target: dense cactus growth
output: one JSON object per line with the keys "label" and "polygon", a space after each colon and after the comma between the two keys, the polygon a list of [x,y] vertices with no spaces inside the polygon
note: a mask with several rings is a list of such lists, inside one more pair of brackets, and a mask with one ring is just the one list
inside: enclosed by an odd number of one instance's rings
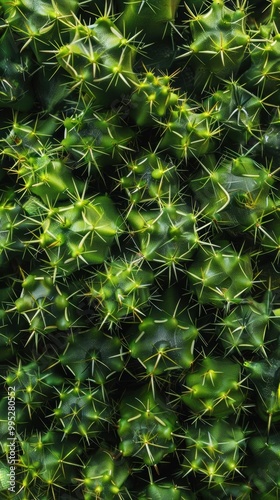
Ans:
{"label": "dense cactus growth", "polygon": [[274,500],[280,497],[280,266],[280,180],[279,167],[280,133],[280,0],[107,0],[41,0],[0,0],[0,300],[0,439],[0,495],[2,499],[35,500]]}

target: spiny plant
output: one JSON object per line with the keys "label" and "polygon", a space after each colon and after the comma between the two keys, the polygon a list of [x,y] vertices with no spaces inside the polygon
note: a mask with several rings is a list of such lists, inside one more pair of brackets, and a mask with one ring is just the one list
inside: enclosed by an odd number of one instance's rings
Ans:
{"label": "spiny plant", "polygon": [[[83,382],[89,379],[100,386],[105,388],[105,384],[124,370],[129,352],[124,349],[124,344],[118,335],[105,333],[99,328],[93,327],[85,331],[81,330],[78,332],[75,330],[64,339],[61,343],[59,351],[54,347],[54,353],[49,352],[49,367],[52,368],[58,365],[70,373],[74,378],[76,382]],[[77,346],[77,338],[79,342]]]}
{"label": "spiny plant", "polygon": [[133,233],[133,237],[141,254],[145,260],[156,266],[158,276],[162,273],[168,274],[170,283],[174,274],[177,279],[177,273],[185,267],[186,262],[190,261],[200,243],[197,224],[198,214],[194,213],[185,201],[181,202],[180,196],[177,196],[173,199],[169,198],[165,203],[164,198],[160,200],[160,206],[143,209],[137,209],[131,208],[127,217],[128,222],[132,229]]}
{"label": "spiny plant", "polygon": [[68,203],[52,203],[46,199],[46,206],[35,197],[31,202],[30,197],[25,206],[28,220],[32,222],[33,227],[29,234],[30,238],[24,241],[25,251],[30,253],[39,252],[44,254],[45,269],[49,274],[53,273],[54,276],[66,276],[90,264],[100,264],[108,257],[109,249],[122,231],[118,212],[111,198],[107,194],[87,197],[84,192],[80,194],[75,190],[68,199]]}
{"label": "spiny plant", "polygon": [[77,484],[78,491],[82,490],[84,499],[89,500],[92,498],[97,498],[120,499],[124,498],[123,495],[126,489],[124,485],[126,480],[129,476],[129,469],[127,464],[121,457],[117,457],[112,450],[99,448],[83,466],[82,476],[74,479]]}
{"label": "spiny plant", "polygon": [[119,450],[124,457],[130,456],[149,466],[156,466],[165,456],[175,451],[176,448],[173,436],[173,432],[176,428],[176,414],[171,410],[167,408],[159,396],[154,397],[152,392],[145,384],[136,394],[132,391],[127,392],[121,400],[120,409],[120,419],[118,423],[118,434],[120,438]]}
{"label": "spiny plant", "polygon": [[128,200],[128,215],[135,205],[136,211],[142,204],[146,208],[159,205],[160,207],[163,202],[169,202],[177,196],[180,189],[180,173],[176,164],[171,159],[159,154],[157,151],[149,151],[143,151],[139,157],[128,158],[124,166],[120,172],[119,186],[124,192]]}
{"label": "spiny plant", "polygon": [[73,13],[71,19],[66,18],[62,21],[65,25],[61,32],[66,30],[70,37],[65,44],[62,39],[56,39],[54,50],[47,50],[52,54],[50,62],[56,67],[61,68],[69,75],[69,83],[71,92],[77,87],[80,93],[96,99],[106,105],[106,93],[110,91],[110,97],[118,95],[126,90],[136,78],[132,65],[133,60],[137,51],[133,34],[132,39],[126,38],[125,34],[119,30],[108,14],[97,18],[93,24],[85,26]]}
{"label": "spiny plant", "polygon": [[277,24],[270,18],[268,18],[259,31],[255,40],[255,33],[252,38],[252,43],[250,43],[250,58],[252,63],[240,80],[245,82],[249,90],[257,88],[260,95],[263,96],[267,96],[269,102],[275,105],[279,105],[279,99],[277,95],[279,68],[278,56],[279,50],[279,36]]}
{"label": "spiny plant", "polygon": [[[45,381],[47,374],[42,372],[39,362],[32,360],[23,364],[20,359],[15,366],[11,366],[4,378],[4,382],[6,386],[13,387],[18,406],[16,418],[17,431],[20,432],[24,431],[26,424],[30,421],[36,420],[38,416],[42,417],[41,411],[42,405],[46,405],[48,400],[52,397],[52,391],[48,381]],[[8,395],[6,395],[3,399],[2,414],[4,410],[4,404],[8,409],[9,403]]]}
{"label": "spiny plant", "polygon": [[109,329],[118,324],[122,318],[136,318],[141,321],[152,297],[152,288],[154,277],[153,273],[148,267],[144,268],[143,263],[143,259],[128,254],[123,257],[112,258],[104,262],[104,269],[97,270],[96,274],[92,274],[88,282],[88,291],[84,295],[89,298],[89,304],[94,303],[99,317],[101,318],[100,325],[108,324]]}
{"label": "spiny plant", "polygon": [[242,408],[242,405],[246,398],[247,387],[246,386],[246,375],[243,377],[241,368],[238,363],[232,360],[215,357],[209,355],[204,357],[201,361],[197,361],[192,372],[187,373],[181,396],[183,402],[191,411],[194,418],[199,420],[203,419],[205,415],[219,419],[239,412]]}
{"label": "spiny plant", "polygon": [[208,109],[188,102],[188,100],[181,99],[178,103],[177,107],[173,108],[167,121],[161,121],[162,134],[163,136],[160,143],[160,148],[163,151],[169,150],[172,155],[178,160],[188,159],[189,158],[202,156],[215,150],[216,145],[220,138],[221,128],[215,116],[213,109]]}
{"label": "spiny plant", "polygon": [[[142,81],[136,84],[136,91],[132,94],[131,101],[132,111],[131,109],[131,114],[138,126],[148,126],[153,124],[154,119],[162,117],[166,115],[178,101],[178,94],[172,90],[172,86],[170,84],[174,75],[164,75],[158,76],[152,71],[147,70]],[[140,107],[141,113],[138,112]]]}
{"label": "spiny plant", "polygon": [[223,495],[224,483],[229,487],[230,484],[234,485],[237,482],[242,481],[243,476],[242,471],[242,466],[246,451],[248,438],[245,431],[238,425],[223,421],[218,419],[208,425],[201,421],[197,425],[194,430],[186,430],[186,450],[184,460],[182,464],[182,469],[187,476],[192,476],[198,481],[206,482],[212,491],[217,493]]}
{"label": "spiny plant", "polygon": [[265,166],[249,156],[239,154],[234,157],[227,159],[224,157],[222,162],[218,161],[215,155],[208,157],[207,162],[201,162],[201,167],[191,179],[191,187],[197,200],[198,200],[205,216],[217,220],[220,226],[239,231],[246,230],[254,233],[258,224],[269,219],[270,213],[274,212],[276,205],[273,186],[277,181],[277,168],[274,172],[270,166]]}
{"label": "spiny plant", "polygon": [[257,411],[263,420],[267,422],[269,432],[273,421],[280,421],[280,415],[279,392],[280,391],[279,372],[279,360],[278,356],[274,358],[271,356],[269,360],[247,361],[244,362],[246,369],[250,374],[250,379],[256,388],[257,404]]}
{"label": "spiny plant", "polygon": [[113,408],[108,405],[102,386],[94,386],[89,383],[81,383],[77,382],[72,386],[62,388],[59,392],[58,398],[59,400],[51,415],[54,421],[54,426],[57,431],[61,433],[61,441],[66,436],[75,435],[79,436],[80,440],[85,440],[88,444],[92,441],[101,439],[103,433],[107,434],[112,418],[112,414]]}
{"label": "spiny plant", "polygon": [[103,177],[102,170],[110,165],[120,159],[125,150],[131,149],[130,144],[134,134],[133,129],[123,128],[121,120],[116,113],[109,111],[98,113],[94,106],[90,104],[86,106],[83,104],[81,111],[75,109],[74,114],[70,116],[66,116],[62,123],[64,128],[64,137],[61,142],[61,145],[72,160],[75,170],[80,166],[88,173],[97,172]]}
{"label": "spiny plant", "polygon": [[163,295],[166,306],[164,311],[154,306],[149,315],[147,315],[139,325],[137,329],[131,327],[128,338],[128,346],[130,354],[133,358],[137,359],[145,371],[153,392],[158,392],[155,388],[155,382],[159,380],[159,386],[163,375],[169,371],[172,374],[177,371],[181,371],[188,368],[192,365],[194,358],[194,348],[195,342],[199,334],[199,330],[193,322],[191,316],[188,317],[187,306],[182,307],[180,297],[176,303],[176,292],[172,287]]}
{"label": "spiny plant", "polygon": [[125,28],[130,32],[140,31],[145,30],[145,38],[149,41],[161,40],[161,39],[170,34],[170,30],[174,25],[176,13],[181,0],[165,0],[159,5],[155,0],[130,0],[127,2],[120,0],[116,2],[118,7],[121,11],[118,21],[118,25]]}
{"label": "spiny plant", "polygon": [[[1,80],[0,103],[2,108],[8,108],[12,105],[13,109],[19,111],[27,111],[31,108],[34,101],[34,96],[32,91],[31,93],[28,83],[28,79],[34,68],[30,54],[28,53],[22,57],[20,50],[14,39],[12,32],[9,28],[9,20],[6,20],[1,26],[1,44],[0,55],[2,64],[1,65]],[[9,64],[4,63],[6,57],[8,56]]]}
{"label": "spiny plant", "polygon": [[274,313],[271,301],[271,291],[268,290],[264,296],[262,301],[257,301],[248,299],[247,303],[239,304],[221,318],[220,325],[217,321],[217,333],[220,341],[222,342],[225,353],[237,353],[243,356],[247,356],[246,353],[250,351],[266,358],[268,352],[277,339],[279,326],[278,316]]}
{"label": "spiny plant", "polygon": [[280,348],[279,337],[280,298],[279,149],[280,132],[279,95],[279,0],[268,0],[265,5],[259,0],[71,0],[67,2],[60,0],[0,0],[0,361],[0,498],[24,500],[205,500],[274,500],[279,497]]}
{"label": "spiny plant", "polygon": [[222,0],[214,0],[206,11],[197,14],[189,8],[190,16],[189,22],[192,38],[192,42],[186,47],[187,51],[183,56],[191,57],[191,63],[195,69],[195,87],[203,90],[207,87],[217,85],[220,79],[225,79],[232,76],[236,77],[239,68],[245,56],[250,37],[246,29],[244,5],[237,3],[234,9],[230,9]]}
{"label": "spiny plant", "polygon": [[198,300],[201,304],[210,304],[219,308],[228,306],[242,302],[246,297],[250,291],[254,282],[250,253],[237,252],[228,241],[218,241],[214,246],[208,246],[200,248],[196,254],[196,258],[187,271],[191,288],[197,296]]}
{"label": "spiny plant", "polygon": [[[252,461],[249,467],[248,475],[255,490],[256,498],[266,498],[271,500],[279,495],[279,487],[280,487],[278,474],[279,460],[279,434],[274,434],[270,435],[268,440],[266,435],[261,434],[250,438],[248,444],[250,458],[251,457]],[[258,461],[254,458],[258,455]]]}
{"label": "spiny plant", "polygon": [[261,135],[261,119],[262,111],[266,109],[266,105],[265,98],[263,99],[258,95],[247,90],[245,86],[240,84],[239,80],[233,78],[226,82],[222,89],[218,89],[203,101],[210,109],[214,109],[216,118],[223,123],[223,132],[224,134],[223,141],[230,146],[232,143],[247,144],[255,138],[257,143]]}
{"label": "spiny plant", "polygon": [[73,440],[70,442],[61,442],[59,434],[52,430],[50,430],[42,435],[34,433],[20,441],[21,453],[18,465],[19,471],[18,483],[19,485],[19,498],[33,498],[39,491],[42,496],[53,499],[60,495],[63,497],[63,492],[67,490],[67,476],[76,466],[75,459],[82,453],[82,448],[78,443]]}

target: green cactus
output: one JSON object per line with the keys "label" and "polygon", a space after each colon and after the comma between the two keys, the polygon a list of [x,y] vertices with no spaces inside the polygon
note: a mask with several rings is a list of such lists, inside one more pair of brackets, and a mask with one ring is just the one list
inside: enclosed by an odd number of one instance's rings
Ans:
{"label": "green cactus", "polygon": [[132,392],[128,392],[121,401],[120,410],[120,419],[118,425],[118,434],[120,438],[120,443],[119,447],[120,451],[124,457],[134,457],[144,464],[156,466],[165,456],[175,451],[176,448],[173,436],[173,432],[176,428],[176,416],[172,411],[168,409],[164,403],[157,395],[156,399],[146,386],[143,386],[136,394]]}
{"label": "green cactus", "polygon": [[[253,437],[249,439],[248,446],[250,453],[251,462],[248,468],[247,475],[251,482],[255,490],[256,498],[264,498],[268,500],[275,498],[279,493],[279,486],[280,488],[278,471],[279,465],[279,435],[274,434],[269,437],[269,440],[263,435]],[[255,460],[257,456],[259,460]]]}
{"label": "green cactus", "polygon": [[191,288],[197,296],[198,300],[201,304],[210,304],[219,308],[226,307],[232,304],[237,304],[242,302],[250,291],[253,285],[253,273],[250,254],[242,252],[237,252],[232,245],[225,241],[217,242],[217,246],[200,248],[196,254],[196,258],[187,271]]}
{"label": "green cactus", "polygon": [[246,83],[248,88],[253,90],[257,87],[261,96],[265,96],[269,102],[275,105],[279,105],[279,99],[277,95],[278,85],[277,81],[279,72],[279,37],[277,29],[274,23],[269,21],[263,24],[262,29],[259,30],[259,37],[257,41],[250,44],[250,51],[251,65],[243,75],[241,81]]}
{"label": "green cactus", "polygon": [[182,203],[177,199],[166,202],[162,199],[162,206],[157,209],[143,210],[136,210],[132,208],[128,215],[128,220],[135,234],[135,239],[139,241],[139,246],[140,252],[146,261],[156,264],[159,269],[159,273],[163,272],[168,273],[169,281],[171,280],[173,275],[177,276],[177,271],[180,271],[193,255],[200,242],[197,227],[197,216],[186,203]]}
{"label": "green cactus", "polygon": [[134,135],[133,130],[125,129],[121,128],[121,121],[116,113],[107,112],[100,114],[92,106],[88,106],[79,113],[75,109],[75,114],[71,116],[67,116],[63,121],[64,129],[64,137],[61,144],[69,156],[69,165],[71,158],[71,163],[75,164],[75,170],[79,165],[90,174],[97,171],[102,178],[102,170],[112,162],[118,161],[125,150],[129,148],[130,142]]}
{"label": "green cactus", "polygon": [[196,364],[193,371],[187,374],[184,386],[185,388],[181,395],[181,399],[185,405],[190,408],[195,418],[201,419],[206,415],[219,419],[237,413],[241,409],[246,397],[246,376],[242,377],[241,367],[233,361],[221,358],[214,358],[209,356],[203,358],[201,362]]}
{"label": "green cactus", "polygon": [[54,498],[64,490],[67,485],[68,477],[76,466],[75,459],[80,456],[82,452],[82,448],[75,440],[69,441],[65,441],[62,443],[58,432],[51,430],[41,435],[41,434],[32,433],[27,437],[20,440],[20,445],[21,449],[18,467],[20,472],[18,480],[19,486],[19,491],[23,491],[26,499],[35,492],[48,498]]}
{"label": "green cactus", "polygon": [[189,491],[184,492],[185,488],[181,488],[174,484],[168,484],[153,482],[151,482],[144,492],[139,498],[139,500],[149,500],[147,499],[156,500],[160,499],[165,500],[169,499],[172,500],[191,500],[194,498],[192,493]]}
{"label": "green cactus", "polygon": [[212,425],[206,427],[204,423],[200,422],[194,431],[190,429],[186,429],[186,451],[184,454],[184,461],[182,465],[182,469],[186,475],[193,476],[199,481],[208,483],[210,490],[214,490],[218,493],[221,489],[221,494],[229,492],[229,487],[239,482],[242,477],[242,466],[246,451],[247,438],[246,434],[241,427],[232,424],[221,420],[215,420]]}
{"label": "green cactus", "polygon": [[0,0],[0,362],[0,498],[24,500],[218,500],[274,500],[279,497],[280,350],[279,331],[280,304],[279,143],[279,53],[280,0],[223,0],[39,0]]}
{"label": "green cactus", "polygon": [[216,221],[222,227],[237,231],[248,230],[255,236],[256,229],[268,215],[268,221],[270,215],[275,209],[276,204],[274,200],[273,186],[277,178],[277,171],[267,168],[252,158],[244,155],[240,155],[235,158],[224,159],[220,164],[214,155],[207,158],[207,161],[201,163],[201,167],[191,180],[191,187],[204,215]]}
{"label": "green cactus", "polygon": [[[51,388],[45,380],[47,374],[43,373],[36,361],[31,361],[23,366],[20,360],[15,366],[11,367],[9,371],[3,377],[6,387],[12,387],[17,403],[17,411],[11,410],[12,413],[8,414],[6,413],[5,419],[7,425],[9,422],[8,418],[10,414],[11,418],[15,417],[15,424],[16,432],[21,433],[26,429],[28,422],[36,421],[36,419],[42,417],[41,412],[42,406],[47,404],[48,399],[52,397],[52,393]],[[3,401],[2,414],[4,416],[4,403],[7,409],[9,406],[9,396],[8,393]]]}
{"label": "green cactus", "polygon": [[29,213],[26,218],[32,221],[33,227],[31,239],[24,242],[26,251],[32,254],[34,253],[34,247],[40,252],[44,252],[44,260],[47,272],[60,276],[66,276],[78,270],[91,264],[101,264],[108,256],[109,251],[115,240],[122,231],[118,212],[111,198],[105,194],[87,198],[84,193],[75,192],[68,198],[69,204],[50,204],[46,199],[46,207],[37,199],[29,199],[24,207]]}
{"label": "green cactus", "polygon": [[[169,108],[171,108],[178,102],[178,95],[171,89],[170,82],[173,76],[165,75],[157,76],[151,71],[148,70],[143,80],[136,84],[136,91],[132,95],[131,101],[132,107],[132,111],[131,113],[135,121],[138,126],[148,126],[153,124],[154,119],[164,117],[167,113]],[[140,107],[141,113],[138,112]]]}
{"label": "green cactus", "polygon": [[267,422],[269,432],[272,422],[280,420],[280,389],[279,372],[280,362],[278,358],[274,358],[271,356],[269,360],[267,359],[256,361],[245,361],[244,364],[251,380],[256,388],[256,407],[258,413],[263,420]]}
{"label": "green cactus", "polygon": [[133,256],[120,257],[104,262],[104,269],[98,270],[94,276],[93,274],[88,282],[88,292],[84,295],[89,297],[89,304],[95,303],[98,314],[101,319],[100,325],[108,324],[110,330],[114,325],[118,325],[122,318],[128,318],[132,317],[140,321],[144,315],[152,296],[151,288],[154,280],[153,272],[148,268],[143,268],[143,259]]}
{"label": "green cactus", "polygon": [[135,43],[133,43],[134,37],[127,39],[125,33],[119,30],[108,14],[97,18],[93,24],[86,26],[80,22],[76,16],[72,14],[72,19],[66,18],[64,22],[68,28],[70,39],[66,43],[62,43],[57,47],[52,50],[47,50],[50,54],[50,63],[54,57],[53,65],[63,69],[69,76],[71,90],[79,89],[80,94],[92,99],[96,99],[106,105],[106,94],[117,96],[128,89],[132,87],[132,83],[136,81],[136,76],[132,66],[133,60],[137,51]]}
{"label": "green cactus", "polygon": [[89,444],[93,440],[99,440],[103,433],[107,432],[112,419],[111,409],[103,398],[103,392],[101,386],[94,387],[87,384],[75,384],[74,386],[64,387],[59,393],[59,402],[53,411],[53,415],[55,423],[56,430],[62,434],[61,439],[65,436],[74,435],[78,436]]}
{"label": "green cactus", "polygon": [[[133,210],[135,205],[144,205],[145,208],[148,205],[155,204],[162,205],[163,202],[167,203],[176,198],[180,189],[180,178],[177,166],[174,162],[163,157],[155,151],[147,151],[139,157],[127,161],[124,167],[120,172],[120,187],[127,195],[129,204],[128,213],[128,217],[130,212],[137,214],[137,209]],[[134,219],[132,215],[132,225]]]}
{"label": "green cactus", "polygon": [[230,313],[221,318],[220,324],[217,323],[217,332],[225,350],[229,354],[235,352],[242,354],[246,357],[248,352],[258,353],[265,358],[270,349],[273,345],[278,333],[279,326],[278,321],[278,317],[274,312],[272,308],[271,297],[271,292],[268,292],[261,303],[254,300],[248,300],[248,303],[238,305],[232,309]]}
{"label": "green cactus", "polygon": [[180,2],[179,0],[165,0],[159,4],[157,1],[153,0],[130,0],[127,2],[123,0],[118,0],[117,3],[118,7],[122,12],[117,24],[125,29],[129,33],[134,33],[137,31],[145,31],[145,40],[161,40],[170,30],[167,28],[171,27],[174,22],[177,9]]}
{"label": "green cactus", "polygon": [[[30,76],[34,67],[30,53],[27,53],[22,57],[18,46],[15,41],[12,33],[9,27],[9,21],[6,21],[1,27],[3,30],[1,34],[1,48],[0,53],[1,63],[0,67],[1,77],[1,82],[0,101],[1,107],[6,108],[12,105],[15,111],[29,111],[32,107],[34,103],[34,94],[30,90]],[[9,59],[9,64],[6,63]]]}
{"label": "green cactus", "polygon": [[214,151],[220,136],[221,128],[216,118],[214,109],[209,109],[186,102],[179,102],[178,106],[172,109],[170,116],[167,121],[161,121],[161,126],[163,130],[163,137],[160,143],[160,148],[164,151],[169,150],[172,155],[178,160],[199,157]]}
{"label": "green cactus", "polygon": [[236,75],[239,67],[245,55],[250,38],[246,31],[245,20],[245,13],[242,6],[234,9],[229,8],[223,0],[213,0],[207,11],[197,15],[193,13],[190,22],[190,27],[192,38],[192,43],[187,47],[188,51],[185,55],[191,55],[193,65],[195,69],[195,84],[201,89],[218,83],[220,79],[226,79]]}
{"label": "green cactus", "polygon": [[108,498],[109,500],[117,498],[123,498],[122,493],[125,489],[123,486],[129,474],[129,469],[126,463],[121,459],[117,459],[112,451],[99,449],[94,453],[90,459],[85,465],[82,473],[82,477],[77,480],[78,486],[83,488],[83,499],[88,500],[92,498]]}
{"label": "green cactus", "polygon": [[[121,373],[125,367],[127,354],[121,341],[117,335],[109,336],[99,329],[94,327],[86,331],[82,331],[68,336],[65,342],[65,346],[63,351],[50,358],[51,366],[60,365],[71,372],[74,376],[77,382],[82,382],[90,379],[103,388],[107,381],[115,377],[117,373]],[[54,356],[55,362],[53,361]]]}
{"label": "green cactus", "polygon": [[161,378],[162,374],[169,372],[174,374],[174,370],[183,370],[190,367],[194,359],[194,349],[195,341],[198,336],[199,332],[198,328],[193,324],[191,317],[188,318],[186,308],[181,308],[179,298],[177,304],[175,301],[176,293],[171,287],[163,296],[164,310],[161,310],[158,305],[152,309],[151,313],[140,323],[137,330],[131,330],[129,337],[128,348],[132,357],[138,359],[140,365],[144,367],[147,375],[151,380],[152,387],[154,391],[153,381]]}

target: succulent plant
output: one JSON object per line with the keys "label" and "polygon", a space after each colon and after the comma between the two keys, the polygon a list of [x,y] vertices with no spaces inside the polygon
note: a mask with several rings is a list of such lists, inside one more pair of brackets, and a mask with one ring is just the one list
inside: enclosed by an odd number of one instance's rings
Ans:
{"label": "succulent plant", "polygon": [[241,427],[218,419],[206,426],[202,421],[195,429],[186,430],[186,446],[185,459],[182,465],[183,470],[186,475],[193,475],[203,482],[207,482],[210,487],[216,490],[219,488],[223,491],[224,484],[234,484],[235,475],[242,474],[242,464],[244,459],[247,446],[247,439],[246,434]]}
{"label": "succulent plant", "polygon": [[141,389],[138,389],[136,394],[128,391],[122,399],[120,406],[120,419],[118,425],[118,434],[120,438],[120,443],[119,447],[121,454],[125,457],[130,456],[135,457],[143,464],[155,466],[167,455],[175,451],[175,445],[173,436],[173,432],[176,428],[176,415],[173,411],[166,408],[164,402],[157,396],[155,397],[145,384]]}
{"label": "succulent plant", "polygon": [[279,103],[280,0],[236,0],[40,0],[0,0],[0,363],[0,495],[2,499],[35,500],[229,500],[274,500],[279,497],[280,353],[280,264],[279,171],[280,125]]}

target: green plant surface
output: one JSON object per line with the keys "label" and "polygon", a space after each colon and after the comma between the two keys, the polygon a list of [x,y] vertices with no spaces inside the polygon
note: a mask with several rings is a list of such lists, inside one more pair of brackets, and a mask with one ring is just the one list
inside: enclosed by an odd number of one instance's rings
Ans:
{"label": "green plant surface", "polygon": [[275,500],[280,496],[279,468],[280,452],[280,176],[279,172],[280,128],[280,0],[155,0],[0,0],[0,441],[0,496],[5,500]]}

